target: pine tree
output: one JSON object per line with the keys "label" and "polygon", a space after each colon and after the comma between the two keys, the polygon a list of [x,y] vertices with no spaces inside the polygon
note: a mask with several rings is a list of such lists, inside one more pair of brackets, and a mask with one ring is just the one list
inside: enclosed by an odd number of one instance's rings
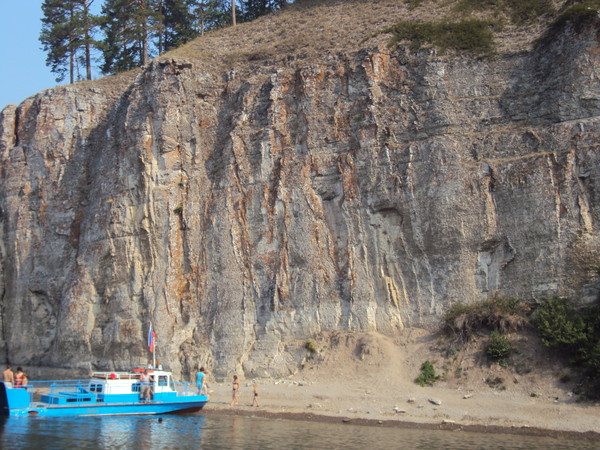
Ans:
{"label": "pine tree", "polygon": [[190,10],[192,18],[192,24],[196,34],[202,35],[207,31],[225,26],[228,22],[229,13],[228,12],[229,7],[227,1],[219,0],[190,0]]}
{"label": "pine tree", "polygon": [[129,70],[137,65],[135,58],[133,55],[135,51],[134,44],[131,39],[127,39],[126,34],[129,18],[127,7],[129,0],[106,0],[102,8],[102,29],[104,33],[103,53],[104,63],[101,68],[102,72],[106,74]]}
{"label": "pine tree", "polygon": [[244,21],[250,21],[255,19],[259,17],[270,13],[285,6],[286,2],[285,0],[242,0],[243,13],[243,17]]}
{"label": "pine tree", "polygon": [[162,39],[160,39],[159,54],[177,47],[187,42],[196,37],[197,33],[194,27],[194,22],[192,12],[192,2],[189,0],[162,0],[163,6],[161,10],[162,14]]}
{"label": "pine tree", "polygon": [[43,14],[42,23],[42,30],[39,38],[44,50],[47,54],[46,63],[57,76],[56,81],[61,81],[69,74],[70,83],[75,82],[75,72],[79,73],[79,65],[81,61],[86,69],[86,79],[92,79],[91,60],[91,48],[98,44],[94,39],[94,33],[98,23],[98,19],[89,12],[93,0],[44,0],[42,7]]}
{"label": "pine tree", "polygon": [[106,74],[124,71],[146,64],[156,49],[152,44],[150,38],[159,31],[162,26],[157,6],[158,0],[105,0],[102,10],[102,26],[105,36],[102,50],[104,59],[104,63],[101,68],[102,72]]}
{"label": "pine tree", "polygon": [[269,9],[269,0],[245,0],[242,2],[243,6],[243,17],[245,21],[251,21],[262,15],[266,14]]}

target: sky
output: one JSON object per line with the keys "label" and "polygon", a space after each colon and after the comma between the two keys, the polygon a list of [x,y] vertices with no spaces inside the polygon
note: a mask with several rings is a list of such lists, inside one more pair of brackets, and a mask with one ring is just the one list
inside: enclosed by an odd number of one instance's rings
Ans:
{"label": "sky", "polygon": [[41,8],[42,0],[0,0],[0,4],[5,5],[1,8],[0,21],[0,110],[9,103],[18,104],[28,97],[37,93],[42,90],[56,86],[55,76],[45,64],[46,55],[40,48],[39,36],[41,29]]}

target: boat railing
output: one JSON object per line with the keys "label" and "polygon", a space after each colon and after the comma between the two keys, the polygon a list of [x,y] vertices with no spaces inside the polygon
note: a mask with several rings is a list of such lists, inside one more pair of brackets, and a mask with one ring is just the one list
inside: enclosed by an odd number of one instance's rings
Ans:
{"label": "boat railing", "polygon": [[80,388],[87,389],[89,385],[89,378],[84,380],[53,380],[31,381],[28,382],[28,388],[38,390],[43,390],[49,393],[56,393],[63,390],[72,391],[79,391]]}
{"label": "boat railing", "polygon": [[39,401],[42,395],[60,394],[65,395],[71,395],[75,397],[82,394],[93,394],[89,390],[89,379],[85,380],[51,380],[29,381],[27,386],[25,387],[32,396],[32,401]]}
{"label": "boat railing", "polygon": [[175,389],[177,393],[178,396],[187,396],[198,395],[198,388],[194,384],[187,382],[174,382]]}
{"label": "boat railing", "polygon": [[123,372],[111,372],[92,372],[92,378],[109,380],[120,379],[139,379],[141,373]]}

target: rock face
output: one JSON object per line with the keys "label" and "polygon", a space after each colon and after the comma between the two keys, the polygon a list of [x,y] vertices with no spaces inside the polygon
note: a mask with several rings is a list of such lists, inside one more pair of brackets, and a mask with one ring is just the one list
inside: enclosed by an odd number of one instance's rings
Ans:
{"label": "rock face", "polygon": [[149,358],[145,342],[149,321],[157,331],[157,359],[184,375],[204,363],[216,374],[283,375],[298,368],[305,341],[318,333],[336,330],[375,331],[392,335],[407,326],[431,326],[451,303],[482,300],[498,293],[535,300],[551,295],[592,296],[597,294],[585,270],[598,255],[600,200],[600,53],[595,24],[577,32],[570,29],[527,54],[502,56],[489,60],[444,57],[428,51],[374,49],[348,55],[262,67],[249,74],[204,72],[201,65],[171,58],[152,62],[124,89],[86,85],[52,89],[2,111],[0,119],[1,323],[3,358],[15,363],[82,368],[128,368]]}

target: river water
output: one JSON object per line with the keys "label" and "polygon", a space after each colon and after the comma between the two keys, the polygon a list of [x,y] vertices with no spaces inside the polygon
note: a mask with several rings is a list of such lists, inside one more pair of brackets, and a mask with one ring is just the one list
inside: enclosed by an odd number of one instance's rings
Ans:
{"label": "river water", "polygon": [[595,449],[600,448],[600,442],[581,440],[561,440],[553,438],[475,433],[456,431],[438,431],[343,424],[219,415],[204,413],[189,415],[78,417],[53,418],[31,417],[0,417],[0,448],[5,449],[162,449],[430,449]]}

